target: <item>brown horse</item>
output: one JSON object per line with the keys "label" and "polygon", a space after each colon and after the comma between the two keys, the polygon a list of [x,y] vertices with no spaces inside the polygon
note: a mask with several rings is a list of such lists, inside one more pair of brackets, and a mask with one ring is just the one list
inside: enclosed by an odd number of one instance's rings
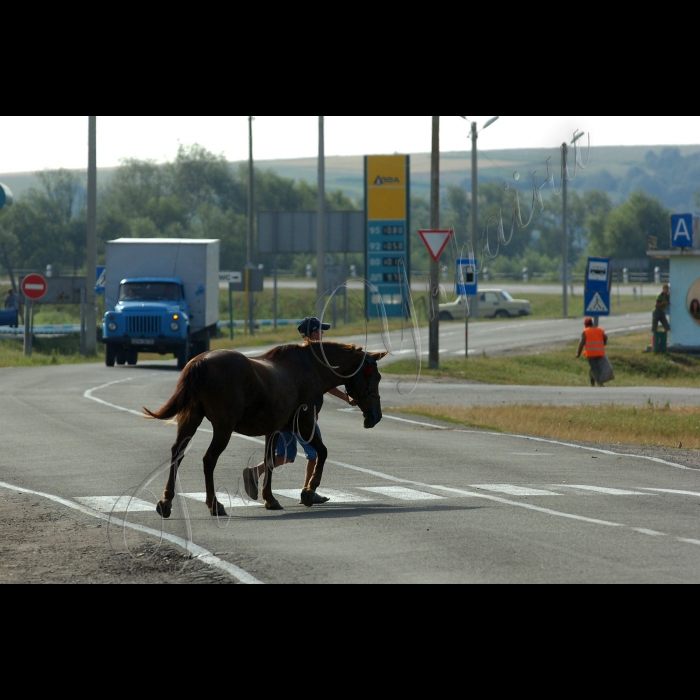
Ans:
{"label": "brown horse", "polygon": [[265,436],[265,474],[263,496],[267,510],[280,510],[281,506],[273,496],[271,481],[276,440],[279,432],[293,431],[302,436],[318,453],[318,460],[309,488],[302,491],[301,500],[308,508],[313,506],[315,493],[320,485],[328,452],[316,429],[316,417],[323,404],[324,396],[329,390],[345,384],[348,394],[357,402],[364,416],[364,428],[371,429],[383,419],[378,389],[381,377],[376,363],[388,353],[365,353],[362,348],[329,342],[279,346],[259,358],[247,358],[236,351],[218,350],[201,355],[186,365],[173,396],[158,412],[142,409],[148,418],[162,420],[178,419],[177,439],[172,449],[171,471],[162,500],[156,510],[164,519],[171,516],[177,471],[190,441],[206,417],[214,427],[214,437],[203,459],[206,490],[206,503],[213,516],[226,516],[225,510],[216,498],[213,475],[218,459],[227,447],[233,432],[250,437]]}

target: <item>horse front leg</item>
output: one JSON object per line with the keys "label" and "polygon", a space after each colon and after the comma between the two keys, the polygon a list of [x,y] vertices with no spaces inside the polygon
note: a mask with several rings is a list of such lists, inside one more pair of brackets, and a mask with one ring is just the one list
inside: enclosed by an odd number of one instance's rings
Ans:
{"label": "horse front leg", "polygon": [[307,488],[302,491],[301,498],[303,505],[310,508],[315,504],[315,500],[316,492],[321,483],[324,468],[328,453],[327,449],[323,443],[321,438],[317,430],[313,440],[308,443],[316,450],[318,456],[314,471]]}
{"label": "horse front leg", "polygon": [[275,433],[274,435],[266,436],[264,461],[265,469],[263,476],[263,490],[262,492],[265,508],[271,511],[279,511],[284,509],[274,497],[272,493],[272,475],[274,468],[274,458],[276,443],[279,433]]}

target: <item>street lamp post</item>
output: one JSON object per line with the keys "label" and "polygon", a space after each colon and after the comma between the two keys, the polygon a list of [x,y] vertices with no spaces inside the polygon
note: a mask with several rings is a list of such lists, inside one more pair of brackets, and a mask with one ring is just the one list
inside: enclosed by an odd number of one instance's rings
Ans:
{"label": "street lamp post", "polygon": [[85,337],[84,350],[86,356],[95,355],[97,348],[96,326],[97,328],[95,287],[97,275],[97,172],[96,153],[97,147],[96,116],[89,116],[88,172],[87,223],[87,277],[85,295]]}
{"label": "street lamp post", "polygon": [[248,320],[247,329],[252,337],[254,334],[254,297],[250,290],[251,282],[252,257],[254,226],[254,170],[253,147],[253,125],[254,117],[249,115],[249,163],[248,186],[248,218],[247,241],[247,263],[245,273],[246,303]]}
{"label": "street lamp post", "polygon": [[[430,304],[429,337],[429,369],[439,369],[439,263],[431,258],[430,269]],[[440,116],[432,116],[431,189],[431,226],[432,230],[439,230],[440,224]]]}
{"label": "street lamp post", "polygon": [[318,305],[317,314],[320,318],[324,308],[325,289],[325,127],[324,116],[319,116],[319,124],[318,122],[319,136],[318,173],[317,230],[317,303]]}
{"label": "street lamp post", "polygon": [[[563,219],[562,242],[562,259],[563,295],[563,317],[568,319],[568,285],[569,281],[568,268],[569,237],[568,231],[568,145],[566,142],[562,144],[562,182],[563,204],[562,221]],[[575,136],[571,143],[572,146],[585,134],[582,132]]]}

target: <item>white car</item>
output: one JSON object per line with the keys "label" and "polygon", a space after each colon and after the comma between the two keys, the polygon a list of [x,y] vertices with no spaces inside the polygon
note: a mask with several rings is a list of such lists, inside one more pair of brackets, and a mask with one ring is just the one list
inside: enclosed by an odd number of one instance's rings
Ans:
{"label": "white car", "polygon": [[[478,295],[478,312],[480,318],[507,318],[525,316],[532,314],[530,302],[526,300],[515,300],[507,291],[500,289],[482,289]],[[439,305],[439,320],[447,321],[464,319],[466,315],[465,307],[466,303],[466,297],[459,297],[456,301]]]}

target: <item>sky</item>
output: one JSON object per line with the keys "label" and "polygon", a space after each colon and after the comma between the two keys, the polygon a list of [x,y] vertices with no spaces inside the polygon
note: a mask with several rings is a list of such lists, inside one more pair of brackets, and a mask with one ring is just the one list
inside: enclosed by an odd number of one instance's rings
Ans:
{"label": "sky", "polygon": [[[479,135],[479,149],[484,151],[517,148],[556,148],[571,137],[576,129],[590,133],[591,146],[684,145],[700,144],[700,116],[501,116],[499,120]],[[231,161],[248,160],[248,116],[98,116],[98,168],[116,167],[123,158],[151,159],[160,162],[172,160],[180,146],[198,143]],[[84,169],[87,164],[87,116],[0,116],[0,173],[34,172],[46,169]],[[428,153],[431,149],[431,116],[325,116],[326,156],[393,153]],[[256,116],[254,123],[254,154],[256,161],[315,157],[318,152],[318,116]],[[458,116],[441,117],[441,151],[470,151],[469,123]],[[469,119],[482,124],[492,117],[468,115]]]}

